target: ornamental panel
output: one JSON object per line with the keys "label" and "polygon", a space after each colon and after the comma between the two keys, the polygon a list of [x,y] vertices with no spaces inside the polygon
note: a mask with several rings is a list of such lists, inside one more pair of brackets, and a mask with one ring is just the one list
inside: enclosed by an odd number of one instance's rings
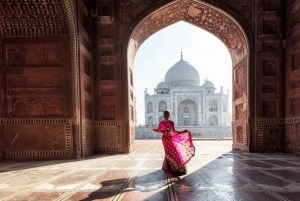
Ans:
{"label": "ornamental panel", "polygon": [[64,10],[62,0],[51,0],[43,1],[43,4],[39,1],[33,1],[11,0],[1,1],[0,10],[0,27],[1,35],[5,37],[10,36],[34,36],[57,35],[68,35],[69,33],[67,22],[67,17]]}

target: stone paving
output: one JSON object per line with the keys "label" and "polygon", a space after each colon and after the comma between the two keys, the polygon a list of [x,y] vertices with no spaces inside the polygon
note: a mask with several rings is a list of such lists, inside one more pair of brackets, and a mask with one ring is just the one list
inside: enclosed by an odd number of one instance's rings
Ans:
{"label": "stone paving", "polygon": [[135,201],[144,200],[160,201],[171,200],[175,201],[224,200],[251,201],[287,200],[300,201],[300,156],[276,153],[272,154],[252,154],[235,151],[231,151],[231,141],[194,141],[196,148],[196,155],[188,165],[188,174],[181,176],[177,176],[161,171],[161,165],[164,157],[162,144],[160,140],[136,140],[136,151],[130,154],[116,155],[98,155],[79,160],[23,161],[0,161],[0,200],[21,201],[39,201],[66,200],[70,201],[111,200]]}

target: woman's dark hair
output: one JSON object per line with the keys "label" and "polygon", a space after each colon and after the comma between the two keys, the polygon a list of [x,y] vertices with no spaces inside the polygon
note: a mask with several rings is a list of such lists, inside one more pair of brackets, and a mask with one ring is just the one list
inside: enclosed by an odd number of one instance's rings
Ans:
{"label": "woman's dark hair", "polygon": [[168,118],[170,114],[170,111],[167,110],[163,112],[165,113],[163,114],[164,116],[164,118]]}

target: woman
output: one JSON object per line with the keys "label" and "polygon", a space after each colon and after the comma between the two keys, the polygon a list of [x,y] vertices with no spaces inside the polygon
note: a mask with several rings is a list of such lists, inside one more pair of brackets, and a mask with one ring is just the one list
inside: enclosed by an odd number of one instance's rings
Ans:
{"label": "woman", "polygon": [[179,132],[175,130],[174,126],[174,122],[170,120],[170,111],[164,111],[164,120],[159,123],[158,129],[153,129],[153,130],[162,134],[162,140],[165,152],[165,157],[163,163],[162,169],[166,171],[170,171],[184,173],[187,171],[185,165],[195,154],[195,148],[192,141],[192,137],[190,132],[186,130]]}

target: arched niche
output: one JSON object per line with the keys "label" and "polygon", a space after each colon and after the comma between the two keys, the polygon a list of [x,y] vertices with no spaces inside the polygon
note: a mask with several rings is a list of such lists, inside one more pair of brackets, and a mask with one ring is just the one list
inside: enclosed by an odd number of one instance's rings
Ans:
{"label": "arched niche", "polygon": [[151,126],[153,125],[153,118],[152,117],[148,117],[148,125]]}
{"label": "arched niche", "polygon": [[209,102],[209,111],[211,112],[218,111],[218,102],[215,100],[213,100]]}
{"label": "arched niche", "polygon": [[183,126],[194,126],[198,125],[198,108],[197,104],[193,101],[189,99],[185,99],[187,100],[184,100],[178,104],[177,115],[178,113],[178,125]]}
{"label": "arched niche", "polygon": [[212,126],[218,126],[218,120],[217,116],[213,115],[209,117],[209,125]]}
{"label": "arched niche", "polygon": [[[127,54],[127,68],[125,77],[127,77],[126,85],[127,87],[123,95],[126,100],[130,99],[128,91],[133,90],[133,86],[128,86],[129,72],[133,70],[133,65],[135,56],[138,49],[145,40],[158,31],[179,21],[184,21],[203,29],[214,35],[224,43],[228,50],[231,56],[233,67],[232,66],[233,82],[233,109],[232,113],[233,137],[233,148],[238,150],[249,151],[250,137],[249,129],[250,127],[249,116],[250,106],[249,89],[255,86],[250,86],[249,79],[250,66],[249,55],[250,49],[248,39],[246,32],[238,19],[237,19],[224,9],[215,6],[204,1],[199,1],[193,0],[189,1],[183,0],[178,0],[165,5],[147,16],[136,25],[128,39]],[[237,135],[241,135],[247,140],[242,142],[236,141]],[[241,133],[236,133],[238,127],[244,131]],[[240,96],[236,96],[236,94],[243,94]],[[128,108],[131,103],[128,101]]]}
{"label": "arched niche", "polygon": [[152,113],[153,111],[153,106],[152,102],[149,102],[147,105],[147,113]]}
{"label": "arched niche", "polygon": [[158,112],[165,112],[163,111],[167,110],[167,103],[164,101],[160,101],[158,105]]}

